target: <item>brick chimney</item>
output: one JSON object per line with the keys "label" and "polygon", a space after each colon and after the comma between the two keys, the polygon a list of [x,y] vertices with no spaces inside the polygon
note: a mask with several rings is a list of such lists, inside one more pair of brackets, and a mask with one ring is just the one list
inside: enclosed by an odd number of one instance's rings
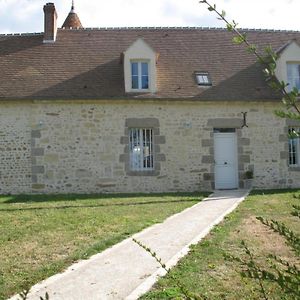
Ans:
{"label": "brick chimney", "polygon": [[43,42],[46,43],[54,43],[56,39],[57,27],[57,15],[54,3],[47,3],[44,7],[44,38]]}

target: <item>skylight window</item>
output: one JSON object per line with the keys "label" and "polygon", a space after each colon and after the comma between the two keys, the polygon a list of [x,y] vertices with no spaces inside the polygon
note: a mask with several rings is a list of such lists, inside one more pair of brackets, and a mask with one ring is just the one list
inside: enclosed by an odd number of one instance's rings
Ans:
{"label": "skylight window", "polygon": [[212,84],[211,80],[209,76],[208,72],[197,72],[195,73],[196,79],[196,83],[197,81],[198,86],[211,86]]}

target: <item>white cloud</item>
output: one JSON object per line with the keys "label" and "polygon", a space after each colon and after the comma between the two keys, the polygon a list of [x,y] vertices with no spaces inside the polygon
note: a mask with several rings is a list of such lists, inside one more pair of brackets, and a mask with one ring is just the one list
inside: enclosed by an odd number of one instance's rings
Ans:
{"label": "white cloud", "polygon": [[[208,26],[224,27],[223,23],[217,20],[215,14],[207,11],[206,5],[200,4],[198,0],[146,0],[112,0],[104,2],[97,0],[75,0],[76,9],[82,22],[85,27],[105,27],[128,26]],[[300,8],[300,1],[290,0],[254,0],[250,1],[232,0],[211,0],[212,3],[216,3],[218,8],[226,10],[229,20],[233,19],[237,21],[241,27],[248,28],[266,28],[300,30],[300,24],[298,16]],[[0,0],[0,33],[15,32],[39,32],[43,30],[43,6],[48,0]],[[61,25],[69,12],[71,4],[71,0],[66,0],[62,1],[52,0],[55,4],[58,12],[58,24]]]}

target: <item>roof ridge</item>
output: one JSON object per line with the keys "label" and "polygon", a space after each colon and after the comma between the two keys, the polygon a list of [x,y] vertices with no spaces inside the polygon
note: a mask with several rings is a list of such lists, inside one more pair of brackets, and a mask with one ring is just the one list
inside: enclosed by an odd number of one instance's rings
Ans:
{"label": "roof ridge", "polygon": [[[181,29],[190,30],[214,30],[227,31],[227,28],[223,27],[219,27],[199,26],[132,26],[112,27],[106,26],[108,27],[91,27],[77,28],[79,27],[73,28],[62,28],[60,29],[67,30],[84,30],[86,31],[91,30],[89,31],[96,30],[143,30],[147,29],[156,30],[183,30]],[[245,31],[266,32],[300,32],[300,30],[278,29],[255,28],[237,28],[240,30]]]}
{"label": "roof ridge", "polygon": [[7,36],[31,36],[40,35],[44,35],[44,32],[36,32],[32,33],[2,33],[4,34],[0,33],[0,37]]}
{"label": "roof ridge", "polygon": [[[81,28],[77,27],[73,28],[58,28],[58,30],[73,31],[86,31],[107,30],[162,30],[212,30],[227,31],[227,28],[221,27],[215,27],[193,26],[173,26],[175,27],[167,26],[144,26],[140,27],[89,27]],[[270,29],[266,29],[246,28],[238,28],[242,31],[257,32],[282,32],[299,33],[300,30],[292,30]],[[34,32],[32,33],[0,33],[0,37],[7,36],[26,36],[43,35],[45,32]]]}

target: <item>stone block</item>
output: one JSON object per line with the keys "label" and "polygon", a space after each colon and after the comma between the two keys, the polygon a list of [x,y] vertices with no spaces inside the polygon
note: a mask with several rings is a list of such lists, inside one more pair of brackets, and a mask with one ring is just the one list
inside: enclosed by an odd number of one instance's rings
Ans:
{"label": "stone block", "polygon": [[129,155],[127,154],[121,154],[119,157],[119,162],[125,162],[129,161]]}
{"label": "stone block", "polygon": [[41,184],[35,183],[37,184],[32,184],[32,189],[35,190],[41,190],[45,188],[45,184]]}
{"label": "stone block", "polygon": [[31,133],[31,137],[34,138],[40,138],[41,136],[41,131],[39,130],[32,130]]}
{"label": "stone block", "polygon": [[202,163],[214,163],[214,157],[210,155],[205,155],[203,156],[202,157],[202,161],[201,159]]}
{"label": "stone block", "polygon": [[160,145],[154,145],[154,153],[160,153],[161,149]]}
{"label": "stone block", "polygon": [[32,156],[43,156],[44,154],[44,149],[42,148],[32,148],[31,153]]}
{"label": "stone block", "polygon": [[213,139],[203,139],[201,142],[202,147],[209,147],[213,146]]}
{"label": "stone block", "polygon": [[37,175],[32,175],[31,178],[32,183],[37,183],[38,181]]}
{"label": "stone block", "polygon": [[47,172],[46,170],[45,177],[46,179],[50,180],[54,179],[54,174],[53,170],[48,170]]}
{"label": "stone block", "polygon": [[287,144],[288,140],[288,135],[286,134],[283,134],[279,135],[279,142],[286,142]]}
{"label": "stone block", "polygon": [[130,128],[150,128],[159,127],[159,120],[156,118],[129,118],[125,120],[125,127]]}
{"label": "stone block", "polygon": [[154,136],[154,143],[157,144],[165,144],[166,143],[166,139],[165,136]]}
{"label": "stone block", "polygon": [[203,176],[203,180],[208,181],[212,180],[212,177],[210,173],[204,173]]}
{"label": "stone block", "polygon": [[160,129],[158,128],[153,128],[153,135],[160,135]]}
{"label": "stone block", "polygon": [[154,165],[155,171],[160,171],[161,169],[161,164],[158,162],[154,162]]}
{"label": "stone block", "polygon": [[32,174],[42,174],[46,171],[45,170],[44,166],[32,166]]}
{"label": "stone block", "polygon": [[59,157],[58,154],[45,154],[43,158],[44,158],[44,162],[49,163],[57,163],[59,161]]}
{"label": "stone block", "polygon": [[239,144],[242,146],[249,146],[250,144],[250,139],[248,138],[240,138],[239,140]]}
{"label": "stone block", "polygon": [[250,163],[250,155],[239,155],[239,163]]}
{"label": "stone block", "polygon": [[122,136],[120,139],[120,143],[124,145],[129,144],[129,137],[127,136]]}
{"label": "stone block", "polygon": [[242,126],[243,122],[243,120],[238,118],[217,118],[215,119],[209,119],[207,122],[207,126],[209,126],[215,128],[239,128]]}
{"label": "stone block", "polygon": [[165,154],[156,153],[155,157],[155,161],[161,162],[166,161],[166,159]]}
{"label": "stone block", "polygon": [[88,170],[84,169],[77,169],[75,173],[76,177],[78,178],[82,178],[86,177],[88,178],[92,176],[92,172]]}

